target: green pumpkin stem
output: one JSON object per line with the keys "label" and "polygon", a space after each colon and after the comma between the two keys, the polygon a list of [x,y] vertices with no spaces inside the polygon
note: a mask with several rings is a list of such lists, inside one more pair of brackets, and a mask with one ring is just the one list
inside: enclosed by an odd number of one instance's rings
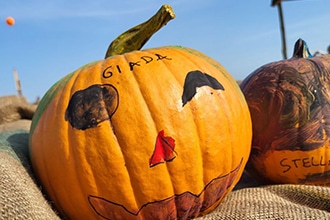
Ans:
{"label": "green pumpkin stem", "polygon": [[105,58],[115,55],[119,55],[128,52],[141,49],[145,43],[149,40],[151,36],[164,26],[169,21],[175,17],[174,11],[170,5],[165,4],[159,9],[157,13],[148,20],[128,30],[119,36],[110,44],[106,53]]}
{"label": "green pumpkin stem", "polygon": [[291,57],[298,58],[311,58],[312,56],[310,52],[306,42],[300,38],[296,41],[294,48],[293,56]]}

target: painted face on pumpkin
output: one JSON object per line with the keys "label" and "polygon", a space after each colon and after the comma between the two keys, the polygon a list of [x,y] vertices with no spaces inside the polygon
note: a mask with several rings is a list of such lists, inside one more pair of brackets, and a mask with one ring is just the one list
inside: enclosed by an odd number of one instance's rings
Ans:
{"label": "painted face on pumpkin", "polygon": [[[162,200],[152,201],[141,206],[139,210],[130,210],[122,204],[119,204],[109,198],[105,198],[100,195],[88,195],[88,202],[96,213],[106,219],[115,219],[118,213],[122,216],[137,216],[147,213],[154,213],[149,210],[154,210],[169,209],[166,207],[179,206],[176,204],[195,204],[189,213],[189,216],[194,216],[202,210],[206,210],[222,197],[227,188],[232,185],[242,164],[242,160],[239,165],[226,175],[217,176],[211,181],[197,194],[187,191],[181,194],[175,194]],[[72,96],[66,110],[65,119],[70,123],[73,128],[80,130],[93,129],[97,129],[100,123],[110,120],[120,106],[120,93],[113,84],[104,84],[102,85],[93,85],[83,90],[76,91]],[[211,91],[215,90],[224,91],[225,89],[219,81],[208,74],[198,70],[194,70],[187,73],[185,78],[183,90],[181,98],[182,103],[182,107],[186,107],[189,102],[198,94],[201,87],[209,87]],[[176,145],[174,137],[166,136],[166,129],[161,129],[155,138],[155,142],[153,154],[149,157],[149,166],[151,170],[156,166],[174,161],[179,155],[175,150]],[[181,215],[186,215],[186,210],[182,207],[182,214],[178,213],[174,213],[168,212],[171,219]],[[213,194],[208,201],[203,201],[205,194]],[[150,218],[157,218],[157,216],[150,216]]]}

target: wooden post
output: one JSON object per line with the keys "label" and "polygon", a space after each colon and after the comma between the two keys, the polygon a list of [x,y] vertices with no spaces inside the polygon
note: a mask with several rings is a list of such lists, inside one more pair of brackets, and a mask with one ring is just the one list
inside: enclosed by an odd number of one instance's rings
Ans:
{"label": "wooden post", "polygon": [[282,44],[282,50],[283,58],[286,59],[287,59],[287,52],[286,43],[285,28],[283,15],[282,4],[281,4],[283,0],[272,0],[271,6],[273,7],[277,6],[278,7],[278,11],[280,23],[281,34]]}
{"label": "wooden post", "polygon": [[282,6],[281,2],[277,5],[278,7],[278,9],[280,21],[281,32],[282,44],[282,48],[283,58],[286,59],[287,59],[287,55],[286,42],[285,29],[283,15]]}
{"label": "wooden post", "polygon": [[18,96],[22,96],[22,91],[20,81],[18,75],[17,69],[15,67],[14,72],[14,77],[17,93],[18,91]]}

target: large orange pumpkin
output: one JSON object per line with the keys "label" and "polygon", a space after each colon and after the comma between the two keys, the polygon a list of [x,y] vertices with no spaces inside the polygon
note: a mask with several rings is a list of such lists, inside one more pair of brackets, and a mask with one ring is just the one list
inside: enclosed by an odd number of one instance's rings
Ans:
{"label": "large orange pumpkin", "polygon": [[31,160],[37,177],[51,201],[63,216],[73,219],[189,219],[208,213],[216,207],[233,188],[241,176],[249,155],[252,136],[252,126],[247,104],[237,84],[225,69],[214,60],[195,50],[178,46],[173,46],[129,52],[86,65],[68,75],[55,84],[43,97],[34,116],[30,133],[30,144]]}
{"label": "large orange pumpkin", "polygon": [[253,138],[251,155],[247,167],[250,173],[269,183],[294,183],[317,184],[330,184],[330,78],[330,56],[311,57],[306,44],[303,40],[299,39],[295,45],[294,53],[291,59],[266,64],[249,75],[241,84],[241,88],[246,98],[251,114],[253,126]]}

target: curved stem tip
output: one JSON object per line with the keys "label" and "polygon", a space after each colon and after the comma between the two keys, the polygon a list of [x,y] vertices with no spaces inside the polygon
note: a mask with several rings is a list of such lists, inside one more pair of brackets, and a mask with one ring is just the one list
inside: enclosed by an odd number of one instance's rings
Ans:
{"label": "curved stem tip", "polygon": [[141,49],[145,43],[149,40],[151,36],[164,26],[169,21],[175,17],[174,11],[170,5],[165,4],[159,9],[157,13],[148,20],[128,30],[119,36],[110,44],[106,53],[105,58],[115,55],[119,55],[128,52]]}

